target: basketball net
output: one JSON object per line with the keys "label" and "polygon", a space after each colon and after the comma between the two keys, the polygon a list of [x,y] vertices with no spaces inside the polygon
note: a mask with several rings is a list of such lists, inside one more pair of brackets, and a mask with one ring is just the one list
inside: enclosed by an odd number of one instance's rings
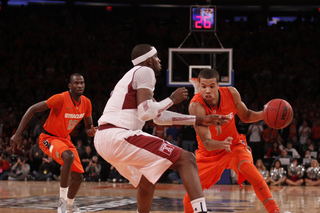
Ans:
{"label": "basketball net", "polygon": [[199,88],[199,83],[198,78],[192,78],[189,80],[190,84],[191,82],[194,88],[194,94],[198,93],[200,91]]}

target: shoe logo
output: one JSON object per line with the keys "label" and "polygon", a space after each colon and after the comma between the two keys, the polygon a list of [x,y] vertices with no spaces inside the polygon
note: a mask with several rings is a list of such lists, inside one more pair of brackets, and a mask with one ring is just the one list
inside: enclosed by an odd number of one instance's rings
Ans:
{"label": "shoe logo", "polygon": [[265,186],[262,186],[264,187],[260,188],[261,191]]}

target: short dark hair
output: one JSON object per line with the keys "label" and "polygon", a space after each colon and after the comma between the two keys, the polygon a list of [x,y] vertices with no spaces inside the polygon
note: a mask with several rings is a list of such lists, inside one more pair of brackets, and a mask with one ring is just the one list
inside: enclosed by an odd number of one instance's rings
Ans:
{"label": "short dark hair", "polygon": [[219,74],[216,70],[212,69],[205,69],[201,71],[200,72],[198,76],[198,79],[200,83],[200,78],[209,79],[214,78],[218,79],[217,80],[218,83],[220,78]]}
{"label": "short dark hair", "polygon": [[131,60],[133,60],[146,53],[150,51],[152,47],[151,45],[147,44],[139,44],[135,46],[132,51],[131,56]]}
{"label": "short dark hair", "polygon": [[83,77],[80,73],[74,73],[70,76],[69,83],[73,83],[72,82],[74,76],[78,76]]}

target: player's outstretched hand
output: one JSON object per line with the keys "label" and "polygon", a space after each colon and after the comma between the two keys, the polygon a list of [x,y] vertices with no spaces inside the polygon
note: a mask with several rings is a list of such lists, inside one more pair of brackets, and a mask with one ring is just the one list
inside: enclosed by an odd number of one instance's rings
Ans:
{"label": "player's outstretched hand", "polygon": [[229,123],[230,118],[227,117],[227,116],[215,114],[211,114],[203,117],[201,116],[197,116],[196,119],[196,124],[199,125],[207,126],[224,125],[225,123]]}
{"label": "player's outstretched hand", "polygon": [[170,96],[170,98],[173,102],[175,104],[179,103],[184,100],[188,100],[189,98],[188,94],[188,90],[184,87],[183,87],[176,89]]}

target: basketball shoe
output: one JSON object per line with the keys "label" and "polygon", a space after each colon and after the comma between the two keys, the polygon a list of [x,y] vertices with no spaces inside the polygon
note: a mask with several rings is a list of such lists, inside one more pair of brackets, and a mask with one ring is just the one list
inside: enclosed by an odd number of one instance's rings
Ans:
{"label": "basketball shoe", "polygon": [[66,212],[69,213],[87,213],[87,211],[86,210],[82,210],[74,205],[73,205],[69,207],[68,207]]}
{"label": "basketball shoe", "polygon": [[61,197],[59,200],[58,213],[66,213],[67,211],[67,201],[65,200]]}

